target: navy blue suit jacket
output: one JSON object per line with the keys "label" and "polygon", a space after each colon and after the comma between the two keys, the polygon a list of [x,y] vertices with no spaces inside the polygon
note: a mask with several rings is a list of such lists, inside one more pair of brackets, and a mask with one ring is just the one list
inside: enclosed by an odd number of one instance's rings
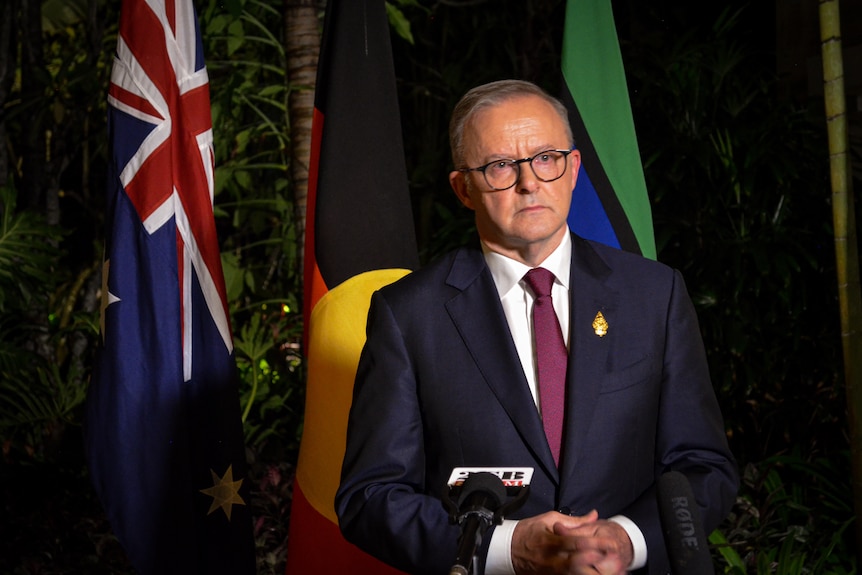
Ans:
{"label": "navy blue suit jacket", "polygon": [[[647,573],[667,573],[668,563],[656,503],[655,482],[663,472],[673,469],[684,472],[691,482],[708,533],[731,509],[738,485],[737,468],[726,441],[724,425],[711,384],[696,315],[680,274],[663,264],[573,236],[571,283],[570,351],[563,455],[559,471],[554,462],[489,270],[479,248],[463,248],[373,294],[365,344],[357,373],[341,482],[335,501],[343,536],[371,554],[404,571],[420,574],[447,574],[455,558],[459,528],[450,524],[440,498],[454,467],[534,467],[530,499],[512,518],[527,517],[562,508],[578,516],[596,508],[603,519],[620,513],[632,519],[644,533],[648,548]],[[599,338],[591,324],[600,310],[610,326],[606,335]],[[481,558],[486,554],[490,531],[484,541]]]}

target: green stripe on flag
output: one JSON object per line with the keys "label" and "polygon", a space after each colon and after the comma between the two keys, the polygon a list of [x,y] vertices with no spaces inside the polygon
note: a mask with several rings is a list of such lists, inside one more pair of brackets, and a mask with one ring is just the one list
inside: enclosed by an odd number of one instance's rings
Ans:
{"label": "green stripe on flag", "polygon": [[638,241],[643,255],[655,259],[656,252],[651,210],[639,152],[623,66],[610,0],[569,0],[567,5],[562,56],[562,70],[564,79],[579,110],[593,145]]}

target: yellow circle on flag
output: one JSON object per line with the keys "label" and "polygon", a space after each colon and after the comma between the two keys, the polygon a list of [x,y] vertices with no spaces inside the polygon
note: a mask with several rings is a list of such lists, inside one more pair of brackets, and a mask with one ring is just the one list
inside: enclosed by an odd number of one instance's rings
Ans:
{"label": "yellow circle on flag", "polygon": [[337,524],[334,508],[334,497],[339,484],[343,456],[345,450],[348,414],[352,400],[353,386],[360,353],[365,342],[365,328],[371,296],[374,291],[407,275],[410,270],[398,269],[384,269],[366,272],[350,278],[321,297],[311,313],[307,351],[308,368],[304,424],[296,477],[309,503],[320,513]]}

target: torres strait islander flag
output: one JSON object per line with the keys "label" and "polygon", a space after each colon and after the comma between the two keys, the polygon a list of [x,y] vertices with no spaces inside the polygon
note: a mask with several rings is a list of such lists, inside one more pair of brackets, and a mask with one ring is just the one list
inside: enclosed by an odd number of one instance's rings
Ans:
{"label": "torres strait islander flag", "polygon": [[91,479],[115,533],[135,570],[144,575],[187,574],[253,574],[256,568],[235,360],[213,210],[213,153],[208,78],[203,59],[201,41],[192,0],[124,0],[108,98],[109,163],[106,223],[107,228],[102,290],[102,339],[88,393],[84,436]]}
{"label": "torres strait islander flag", "polygon": [[573,196],[569,219],[570,228],[581,236],[655,259],[656,253],[650,205],[637,143],[621,55],[610,0],[567,0],[562,57],[563,90],[562,99],[568,109],[575,142],[582,155],[582,163]]}
{"label": "torres strait islander flag", "polygon": [[306,231],[305,270],[305,349],[308,370],[304,427],[294,487],[289,531],[286,573],[292,575],[315,573],[323,575],[383,575],[399,573],[342,539],[334,509],[334,498],[340,479],[355,374],[364,337],[371,292],[406,275],[419,265],[403,149],[389,26],[383,0],[328,0],[316,85]]}

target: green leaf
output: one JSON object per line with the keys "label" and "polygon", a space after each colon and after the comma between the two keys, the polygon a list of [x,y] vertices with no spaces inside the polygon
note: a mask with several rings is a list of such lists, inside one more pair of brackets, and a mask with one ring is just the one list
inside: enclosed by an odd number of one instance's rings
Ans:
{"label": "green leaf", "polygon": [[232,55],[242,47],[245,40],[242,20],[238,19],[231,22],[228,27],[228,55]]}
{"label": "green leaf", "polygon": [[410,23],[401,10],[393,5],[389,2],[386,2],[386,11],[390,24],[399,36],[408,42],[412,45],[415,43],[412,35]]}
{"label": "green leaf", "polygon": [[243,288],[243,277],[244,273],[239,264],[239,258],[237,254],[233,252],[223,252],[221,255],[222,266],[224,274],[227,297],[229,301],[237,300],[241,295]]}
{"label": "green leaf", "polygon": [[710,544],[717,548],[719,553],[733,571],[731,572],[746,575],[745,565],[744,561],[734,549],[729,545],[727,540],[722,532],[716,529],[709,535],[708,540]]}

